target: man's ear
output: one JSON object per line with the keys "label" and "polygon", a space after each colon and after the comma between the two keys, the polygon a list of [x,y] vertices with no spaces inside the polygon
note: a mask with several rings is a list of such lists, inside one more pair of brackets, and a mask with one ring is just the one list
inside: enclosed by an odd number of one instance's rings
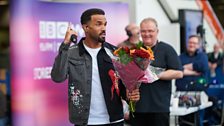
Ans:
{"label": "man's ear", "polygon": [[85,32],[89,31],[87,30],[89,29],[87,24],[83,24],[82,26]]}

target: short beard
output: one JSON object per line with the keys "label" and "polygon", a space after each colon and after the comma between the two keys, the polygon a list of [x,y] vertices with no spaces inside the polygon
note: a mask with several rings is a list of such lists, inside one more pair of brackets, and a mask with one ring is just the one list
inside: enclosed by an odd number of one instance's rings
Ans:
{"label": "short beard", "polygon": [[98,37],[98,42],[103,43],[105,42],[105,37],[102,38]]}

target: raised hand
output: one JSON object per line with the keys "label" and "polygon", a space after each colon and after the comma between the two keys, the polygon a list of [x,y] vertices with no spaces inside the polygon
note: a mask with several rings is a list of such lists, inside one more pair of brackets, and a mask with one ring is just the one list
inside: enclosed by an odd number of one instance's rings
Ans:
{"label": "raised hand", "polygon": [[71,35],[73,34],[77,36],[77,32],[76,32],[72,29],[72,25],[73,26],[71,22],[70,21],[65,35],[64,42],[66,44],[70,44],[71,42]]}

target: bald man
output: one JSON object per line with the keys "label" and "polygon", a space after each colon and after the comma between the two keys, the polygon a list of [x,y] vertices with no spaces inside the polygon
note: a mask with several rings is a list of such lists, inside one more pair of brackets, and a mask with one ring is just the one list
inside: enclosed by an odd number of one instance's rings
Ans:
{"label": "bald man", "polygon": [[118,47],[122,47],[125,46],[130,47],[134,45],[140,41],[139,37],[140,38],[139,34],[140,30],[139,26],[138,26],[134,23],[130,23],[132,24],[127,25],[125,28],[126,33],[128,37],[128,38],[118,45]]}

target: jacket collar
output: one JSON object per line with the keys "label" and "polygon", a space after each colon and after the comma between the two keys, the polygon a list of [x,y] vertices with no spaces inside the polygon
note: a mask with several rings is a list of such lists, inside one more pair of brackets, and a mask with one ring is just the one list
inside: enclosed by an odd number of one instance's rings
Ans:
{"label": "jacket collar", "polygon": [[85,39],[86,38],[82,38],[79,42],[78,44],[79,50],[79,54],[80,56],[84,54],[86,52],[87,52],[83,44],[83,42]]}

